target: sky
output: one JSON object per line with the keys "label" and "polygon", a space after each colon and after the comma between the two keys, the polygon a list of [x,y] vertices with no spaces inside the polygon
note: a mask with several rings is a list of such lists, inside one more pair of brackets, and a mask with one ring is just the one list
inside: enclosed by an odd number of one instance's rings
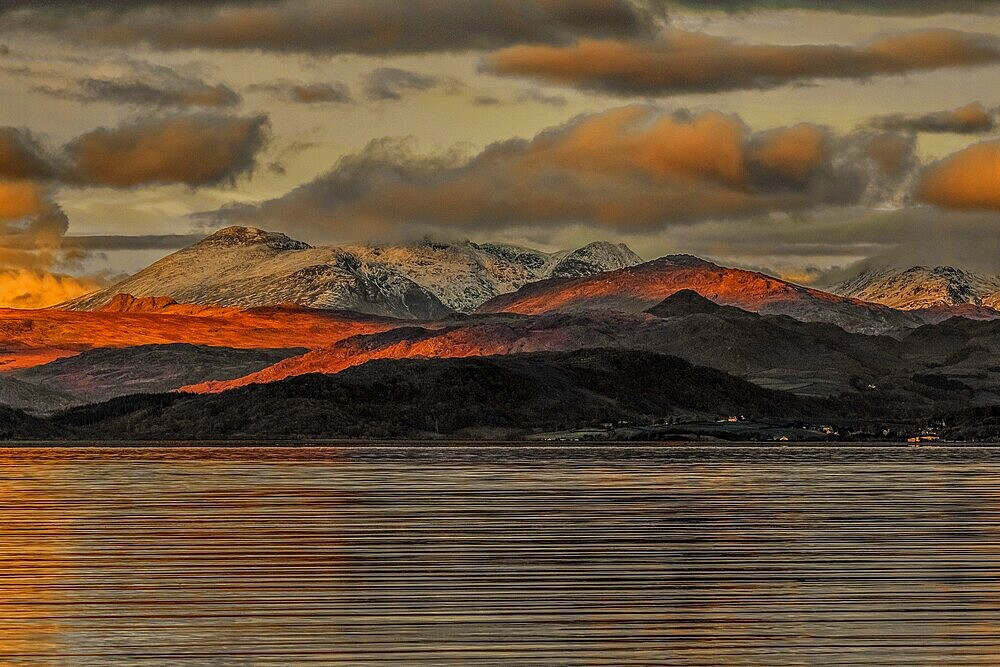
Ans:
{"label": "sky", "polygon": [[602,239],[626,243],[646,259],[684,252],[821,286],[873,265],[948,264],[1000,274],[1000,1],[982,0],[407,0],[5,0],[0,9],[0,306],[44,307],[108,284],[225,225],[244,224],[282,232],[314,244],[405,242],[423,238],[508,242],[552,251]]}

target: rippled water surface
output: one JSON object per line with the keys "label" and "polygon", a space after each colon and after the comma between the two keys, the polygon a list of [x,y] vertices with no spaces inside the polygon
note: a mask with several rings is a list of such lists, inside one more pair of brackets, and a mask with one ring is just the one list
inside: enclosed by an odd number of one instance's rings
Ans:
{"label": "rippled water surface", "polygon": [[0,665],[538,664],[828,665],[833,664],[1000,664],[1000,450],[989,448],[701,448],[693,447],[541,448],[467,446],[442,448],[412,447],[64,449],[0,449]]}

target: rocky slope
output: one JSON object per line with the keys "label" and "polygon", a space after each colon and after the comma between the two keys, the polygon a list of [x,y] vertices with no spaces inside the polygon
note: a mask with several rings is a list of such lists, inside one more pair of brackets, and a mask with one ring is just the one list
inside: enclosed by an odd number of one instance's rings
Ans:
{"label": "rocky slope", "polygon": [[751,271],[727,268],[687,255],[673,255],[621,270],[567,280],[554,279],[530,284],[513,293],[494,298],[480,307],[480,312],[536,314],[554,311],[569,312],[600,309],[639,313],[678,291],[691,290],[715,302],[763,314],[787,315],[799,320],[833,323],[848,331],[871,334],[898,333],[924,323],[920,317],[887,307],[804,287]]}
{"label": "rocky slope", "polygon": [[540,279],[586,275],[637,264],[642,260],[624,245],[597,242],[571,252],[548,253],[503,244],[445,243],[426,242],[394,246],[313,247],[280,234],[247,227],[229,227],[218,232],[196,244],[165,257],[121,283],[70,302],[65,307],[78,310],[97,310],[121,292],[143,297],[167,296],[184,303],[247,307],[291,303],[316,308],[340,309],[402,318],[435,319],[456,311],[471,311],[489,299]]}
{"label": "rocky slope", "polygon": [[1000,307],[1000,277],[978,274],[947,266],[929,267],[918,266],[906,269],[890,268],[871,269],[833,287],[832,292],[842,295],[905,310],[928,309],[938,309],[942,307],[967,305],[992,307]]}

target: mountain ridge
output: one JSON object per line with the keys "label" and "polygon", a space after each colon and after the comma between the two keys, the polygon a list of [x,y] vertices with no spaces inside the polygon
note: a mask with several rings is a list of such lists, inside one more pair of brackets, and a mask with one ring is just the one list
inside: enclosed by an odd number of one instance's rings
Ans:
{"label": "mountain ridge", "polygon": [[454,312],[470,312],[490,298],[543,278],[580,276],[640,263],[641,259],[624,244],[596,241],[577,249],[548,253],[518,246],[493,243],[448,243],[429,241],[391,246],[375,245],[313,246],[282,234],[249,227],[228,227],[161,259],[119,283],[58,306],[72,310],[96,310],[104,307],[121,292],[137,298],[168,297],[180,303],[243,308],[289,302],[315,308],[350,310],[366,314],[423,320],[442,318]]}
{"label": "mountain ridge", "polygon": [[914,266],[909,268],[885,267],[867,269],[856,276],[832,286],[831,291],[838,294],[888,306],[902,310],[914,310],[967,305],[1000,309],[1000,276],[980,274],[949,266]]}

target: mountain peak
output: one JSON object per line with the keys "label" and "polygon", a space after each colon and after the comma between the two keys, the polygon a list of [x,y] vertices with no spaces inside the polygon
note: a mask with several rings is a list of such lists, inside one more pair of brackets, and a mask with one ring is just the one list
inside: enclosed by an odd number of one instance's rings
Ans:
{"label": "mountain peak", "polygon": [[721,305],[691,289],[681,289],[663,300],[658,304],[645,311],[658,317],[667,317],[684,316],[696,314],[705,314],[728,313],[753,317],[753,315],[739,308]]}
{"label": "mountain peak", "polygon": [[304,250],[312,248],[309,244],[293,239],[282,233],[265,231],[255,227],[239,226],[231,226],[219,230],[201,241],[198,245],[205,246],[219,246],[230,247],[264,245],[275,250]]}

